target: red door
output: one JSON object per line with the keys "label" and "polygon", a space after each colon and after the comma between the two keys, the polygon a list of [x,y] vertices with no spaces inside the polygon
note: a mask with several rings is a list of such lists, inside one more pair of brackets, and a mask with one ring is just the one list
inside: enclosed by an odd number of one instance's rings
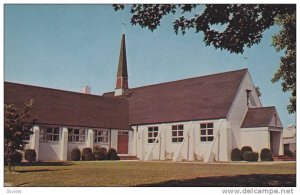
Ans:
{"label": "red door", "polygon": [[128,131],[118,131],[118,141],[117,150],[118,154],[128,154]]}

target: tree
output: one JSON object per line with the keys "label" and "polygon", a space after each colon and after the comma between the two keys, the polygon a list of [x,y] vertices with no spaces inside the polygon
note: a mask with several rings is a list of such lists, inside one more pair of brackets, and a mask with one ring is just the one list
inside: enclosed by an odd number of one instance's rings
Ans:
{"label": "tree", "polygon": [[290,114],[296,111],[296,13],[291,14],[284,14],[277,17],[275,21],[277,24],[283,26],[282,30],[277,35],[273,36],[273,40],[272,44],[278,52],[283,50],[285,55],[285,56],[281,57],[281,61],[280,66],[272,80],[272,82],[276,82],[280,80],[285,81],[281,83],[284,92],[289,91],[293,92],[290,98],[290,105],[288,105],[288,110]]}
{"label": "tree", "polygon": [[31,129],[35,123],[36,119],[32,119],[32,121],[28,123],[26,123],[30,117],[30,111],[34,105],[34,101],[30,100],[23,105],[23,109],[19,111],[18,110],[13,104],[5,104],[4,107],[4,154],[8,164],[8,170],[11,171],[11,165],[13,162],[13,158],[16,152],[19,151],[23,151],[29,137],[33,132]]}
{"label": "tree", "polygon": [[[188,4],[181,5],[175,4],[135,4],[130,7],[130,13],[132,14],[131,21],[131,25],[138,25],[149,30],[154,31],[160,24],[161,19],[168,14],[180,13],[178,17],[173,23],[174,32],[177,34],[180,32],[184,35],[188,29],[194,29],[196,33],[204,32],[204,41],[207,46],[212,45],[217,49],[224,49],[230,52],[239,54],[244,52],[245,47],[250,47],[260,42],[264,31],[276,24],[283,26],[281,32],[273,37],[273,44],[277,51],[285,50],[285,56],[281,58],[281,63],[271,82],[282,81],[282,91],[291,91],[292,95],[288,109],[290,113],[296,112],[296,33],[296,4],[208,4],[204,5]],[[122,4],[113,4],[115,11],[122,10],[126,7]],[[215,30],[222,25],[224,30]],[[188,13],[193,15],[190,17],[186,14]]]}

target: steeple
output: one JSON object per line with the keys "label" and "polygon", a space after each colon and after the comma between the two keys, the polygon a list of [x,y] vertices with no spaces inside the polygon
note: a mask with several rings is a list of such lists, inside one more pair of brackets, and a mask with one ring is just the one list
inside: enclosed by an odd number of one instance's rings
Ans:
{"label": "steeple", "polygon": [[117,75],[116,85],[115,92],[115,96],[123,95],[123,94],[128,87],[128,79],[127,66],[126,51],[125,38],[125,34],[122,34],[121,46],[120,51],[119,61]]}

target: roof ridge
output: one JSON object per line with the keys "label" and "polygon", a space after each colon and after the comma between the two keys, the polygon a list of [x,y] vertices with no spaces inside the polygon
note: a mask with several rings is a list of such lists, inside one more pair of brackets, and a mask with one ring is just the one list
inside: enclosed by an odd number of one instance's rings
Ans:
{"label": "roof ridge", "polygon": [[[24,86],[29,87],[43,89],[54,91],[57,91],[65,93],[69,93],[83,96],[96,97],[111,99],[115,99],[115,98],[107,96],[98,95],[92,94],[87,94],[79,92],[70,91],[66,90],[58,89],[47,87],[38,86],[34,85],[23,84],[21,83],[17,83],[6,81],[4,81],[4,85],[5,83],[10,84]],[[125,99],[124,97],[123,99]]]}
{"label": "roof ridge", "polygon": [[[227,74],[229,73],[246,71],[249,69],[247,68],[243,68],[245,69],[234,70],[225,72],[221,72],[212,74],[206,75],[195,77],[188,78],[177,80],[171,81],[160,83],[152,84],[138,87],[132,88],[127,89],[130,91],[131,90],[142,88],[155,86],[158,85],[167,84],[183,81],[195,79],[207,77],[219,75],[223,74]],[[104,94],[111,93],[109,92],[104,92],[106,93],[102,93]]]}

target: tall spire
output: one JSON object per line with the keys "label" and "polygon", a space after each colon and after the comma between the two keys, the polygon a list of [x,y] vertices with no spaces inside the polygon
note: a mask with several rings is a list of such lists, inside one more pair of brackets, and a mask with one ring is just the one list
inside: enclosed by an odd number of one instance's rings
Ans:
{"label": "tall spire", "polygon": [[125,38],[125,34],[122,34],[121,46],[120,51],[119,61],[117,75],[116,85],[115,92],[115,96],[118,96],[123,94],[128,87],[128,79],[127,66],[126,51]]}

